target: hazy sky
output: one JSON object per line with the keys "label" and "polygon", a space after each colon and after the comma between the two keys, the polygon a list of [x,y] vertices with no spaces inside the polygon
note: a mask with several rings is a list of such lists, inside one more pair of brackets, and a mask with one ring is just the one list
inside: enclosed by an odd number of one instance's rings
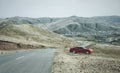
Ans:
{"label": "hazy sky", "polygon": [[15,16],[28,17],[66,17],[74,15],[79,16],[85,17],[98,16],[102,16],[115,15],[119,15],[120,17],[120,0],[0,0],[0,17],[11,17]]}

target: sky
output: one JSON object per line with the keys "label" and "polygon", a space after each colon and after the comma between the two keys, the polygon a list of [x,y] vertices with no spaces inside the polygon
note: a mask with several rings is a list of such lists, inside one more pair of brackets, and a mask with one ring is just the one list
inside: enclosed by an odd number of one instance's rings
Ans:
{"label": "sky", "polygon": [[76,16],[85,17],[102,16],[119,15],[120,17],[120,0],[0,0],[0,18],[11,17],[17,16],[24,17],[31,17],[35,18],[44,17],[63,17]]}

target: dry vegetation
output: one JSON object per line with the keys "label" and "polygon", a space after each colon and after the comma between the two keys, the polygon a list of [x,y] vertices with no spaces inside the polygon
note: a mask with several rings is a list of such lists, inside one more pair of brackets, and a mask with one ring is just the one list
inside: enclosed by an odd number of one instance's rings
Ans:
{"label": "dry vegetation", "polygon": [[109,45],[99,44],[94,44],[87,47],[92,48],[94,49],[94,53],[90,55],[84,54],[73,54],[68,52],[68,49],[60,50],[57,52],[56,51],[56,56],[54,60],[53,67],[53,68],[52,72],[55,73],[120,73],[120,46]]}
{"label": "dry vegetation", "polygon": [[90,48],[93,48],[95,52],[94,51],[95,55],[99,55],[105,57],[117,58],[120,59],[120,46],[113,45],[101,44],[95,44],[87,46]]}
{"label": "dry vegetation", "polygon": [[57,48],[62,48],[69,47],[73,45],[77,45],[78,43],[72,39],[68,38],[65,37],[54,33],[43,29],[34,25],[25,24],[17,25],[11,25],[13,24],[10,25],[0,26],[0,49],[4,50],[11,49],[18,49],[25,48],[23,49],[30,48],[46,48],[50,47]]}

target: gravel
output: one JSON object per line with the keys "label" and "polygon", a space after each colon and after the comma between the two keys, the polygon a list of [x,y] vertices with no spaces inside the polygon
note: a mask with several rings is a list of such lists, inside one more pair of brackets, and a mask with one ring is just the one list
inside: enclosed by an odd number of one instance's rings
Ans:
{"label": "gravel", "polygon": [[60,51],[56,52],[56,55],[54,59],[53,68],[52,73],[120,73],[120,60],[119,58],[107,57],[99,53],[99,55],[96,53],[90,54],[92,55],[84,54],[73,54],[68,52],[68,50],[58,50]]}

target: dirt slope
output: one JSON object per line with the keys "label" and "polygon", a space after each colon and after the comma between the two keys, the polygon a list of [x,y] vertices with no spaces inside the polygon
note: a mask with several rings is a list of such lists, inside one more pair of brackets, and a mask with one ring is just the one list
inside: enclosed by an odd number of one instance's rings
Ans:
{"label": "dirt slope", "polygon": [[[12,42],[18,44],[28,45],[39,46],[50,47],[54,47],[61,48],[68,47],[79,44],[73,40],[69,38],[67,38],[63,36],[56,34],[52,32],[50,32],[34,25],[24,24],[20,24],[22,25],[8,25],[0,26],[0,40],[2,41],[6,41],[8,45],[8,42]],[[6,47],[5,45],[4,47]]]}

